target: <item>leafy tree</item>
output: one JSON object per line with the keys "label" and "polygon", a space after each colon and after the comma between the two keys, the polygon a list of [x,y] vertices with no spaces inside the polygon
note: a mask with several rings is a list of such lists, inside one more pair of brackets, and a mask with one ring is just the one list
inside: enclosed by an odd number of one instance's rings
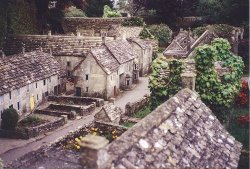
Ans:
{"label": "leafy tree", "polygon": [[65,10],[64,15],[66,17],[85,17],[86,16],[84,12],[80,9],[77,8],[73,6],[69,7],[69,8]]}
{"label": "leafy tree", "polygon": [[151,106],[150,106],[152,110],[154,109],[162,103],[167,100],[172,96],[176,94],[181,88],[181,75],[183,68],[183,64],[181,61],[177,60],[168,60],[164,57],[158,57],[153,61],[151,69],[152,69],[152,72],[149,77],[149,87],[151,92],[150,101]]}
{"label": "leafy tree", "polygon": [[163,46],[170,42],[171,40],[172,31],[171,30],[167,25],[163,24],[158,24],[160,25],[149,25],[148,28],[149,32],[159,41],[160,46]]}
{"label": "leafy tree", "polygon": [[17,124],[19,116],[18,115],[17,111],[15,109],[11,108],[7,109],[6,108],[3,112],[1,118],[2,116],[2,120],[1,127],[3,129],[10,130],[14,130]]}
{"label": "leafy tree", "polygon": [[103,16],[104,18],[117,17],[121,17],[122,16],[119,11],[113,10],[107,5],[105,5],[103,11]]}
{"label": "leafy tree", "polygon": [[107,5],[111,7],[113,7],[112,1],[110,0],[86,0],[86,11],[85,11],[87,15],[87,16],[92,17],[102,17],[103,15],[103,9],[105,5]]}

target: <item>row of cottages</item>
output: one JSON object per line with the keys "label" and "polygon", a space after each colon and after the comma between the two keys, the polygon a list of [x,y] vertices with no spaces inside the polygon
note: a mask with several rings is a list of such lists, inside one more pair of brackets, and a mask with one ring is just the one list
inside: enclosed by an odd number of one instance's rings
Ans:
{"label": "row of cottages", "polygon": [[99,47],[92,48],[85,58],[81,62],[79,66],[71,73],[74,78],[75,86],[75,96],[85,96],[102,97],[106,99],[117,96],[122,88],[124,90],[131,88],[133,83],[137,81],[139,77],[138,65],[138,61],[137,56],[129,42],[126,40],[114,40],[116,41],[107,42]]}
{"label": "row of cottages", "polygon": [[65,89],[64,71],[62,71],[61,66],[54,57],[50,54],[39,51],[29,52],[0,58],[0,112],[2,113],[4,109],[10,108],[14,108],[21,114],[32,111],[37,105],[43,102],[46,96],[51,95],[57,95],[64,91]]}

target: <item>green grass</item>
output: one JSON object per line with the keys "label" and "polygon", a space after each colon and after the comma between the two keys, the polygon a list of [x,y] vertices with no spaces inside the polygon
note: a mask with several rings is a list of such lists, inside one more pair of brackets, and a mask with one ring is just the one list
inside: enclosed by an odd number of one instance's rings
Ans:
{"label": "green grass", "polygon": [[136,123],[130,122],[124,122],[122,125],[128,128],[130,128]]}
{"label": "green grass", "polygon": [[150,107],[148,106],[146,107],[133,115],[132,117],[137,118],[143,118],[147,116],[147,115],[151,113]]}

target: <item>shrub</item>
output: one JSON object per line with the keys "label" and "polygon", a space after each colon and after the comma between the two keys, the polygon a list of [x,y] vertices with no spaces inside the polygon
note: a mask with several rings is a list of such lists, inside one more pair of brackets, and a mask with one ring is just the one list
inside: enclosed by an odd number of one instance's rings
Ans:
{"label": "shrub", "polygon": [[86,17],[85,13],[80,9],[77,8],[73,6],[69,7],[67,10],[66,9],[64,13],[65,17]]}
{"label": "shrub", "polygon": [[193,35],[198,37],[202,35],[206,30],[206,27],[195,27],[197,28],[193,29]]}
{"label": "shrub", "polygon": [[151,110],[155,109],[156,107],[162,103],[167,100],[172,96],[176,94],[182,87],[181,80],[181,75],[183,68],[183,64],[181,61],[177,60],[168,60],[164,57],[158,57],[153,61],[151,69],[152,69],[152,72],[149,77],[149,86],[151,93],[150,102],[150,106]]}
{"label": "shrub", "polygon": [[117,17],[121,17],[122,16],[119,11],[113,10],[107,5],[104,6],[103,14],[103,18]]}
{"label": "shrub", "polygon": [[[229,116],[228,114],[228,110],[232,104],[236,96],[240,89],[241,84],[241,76],[242,78],[244,64],[242,60],[239,56],[236,56],[230,52],[230,45],[228,41],[224,39],[220,38],[216,38],[216,39],[212,41],[211,45],[206,45],[196,48],[196,54],[195,59],[197,71],[196,86],[196,91],[200,94],[201,98],[214,112],[217,116],[219,120],[223,122],[227,121]],[[216,72],[214,66],[215,61],[220,61],[223,65],[221,66],[229,68],[231,72],[226,73],[220,78]]]}
{"label": "shrub", "polygon": [[18,115],[17,111],[15,109],[11,108],[7,109],[6,108],[3,112],[2,117],[2,121],[1,128],[3,129],[10,130],[14,130],[17,124],[19,116]]}
{"label": "shrub", "polygon": [[141,32],[140,31],[139,37],[143,39],[154,39],[155,38],[149,31],[145,26]]}
{"label": "shrub", "polygon": [[132,17],[124,21],[122,25],[125,26],[143,26],[144,24],[143,18],[137,17]]}
{"label": "shrub", "polygon": [[163,24],[158,24],[160,25],[152,25],[148,26],[149,31],[159,42],[160,46],[164,45],[165,47],[165,44],[169,43],[171,40],[172,31],[171,30],[167,25]]}
{"label": "shrub", "polygon": [[25,118],[19,122],[19,125],[23,127],[30,126],[36,126],[45,122],[47,121],[35,115],[29,115],[29,116]]}

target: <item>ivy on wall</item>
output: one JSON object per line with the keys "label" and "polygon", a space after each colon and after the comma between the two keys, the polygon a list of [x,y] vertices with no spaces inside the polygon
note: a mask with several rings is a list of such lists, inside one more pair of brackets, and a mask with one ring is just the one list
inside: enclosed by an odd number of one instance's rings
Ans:
{"label": "ivy on wall", "polygon": [[176,94],[180,89],[181,91],[181,75],[183,68],[183,64],[181,61],[173,59],[174,60],[168,60],[164,57],[157,57],[153,62],[151,67],[152,71],[152,72],[149,77],[149,86],[151,93],[150,102],[150,106],[152,110],[162,103],[167,100],[172,96]]}
{"label": "ivy on wall", "polygon": [[[227,117],[229,116],[228,112],[228,108],[233,104],[235,98],[239,91],[241,87],[241,79],[243,72],[244,64],[241,57],[235,55],[231,53],[230,49],[231,47],[228,41],[224,39],[220,38],[216,38],[216,39],[212,41],[211,45],[206,45],[196,48],[196,54],[195,59],[197,72],[196,85],[196,90],[200,95],[202,99],[214,112],[221,121],[224,122],[228,120]],[[219,61],[222,65],[222,66],[230,69],[230,72],[227,73],[220,77],[215,70],[214,62]]]}

